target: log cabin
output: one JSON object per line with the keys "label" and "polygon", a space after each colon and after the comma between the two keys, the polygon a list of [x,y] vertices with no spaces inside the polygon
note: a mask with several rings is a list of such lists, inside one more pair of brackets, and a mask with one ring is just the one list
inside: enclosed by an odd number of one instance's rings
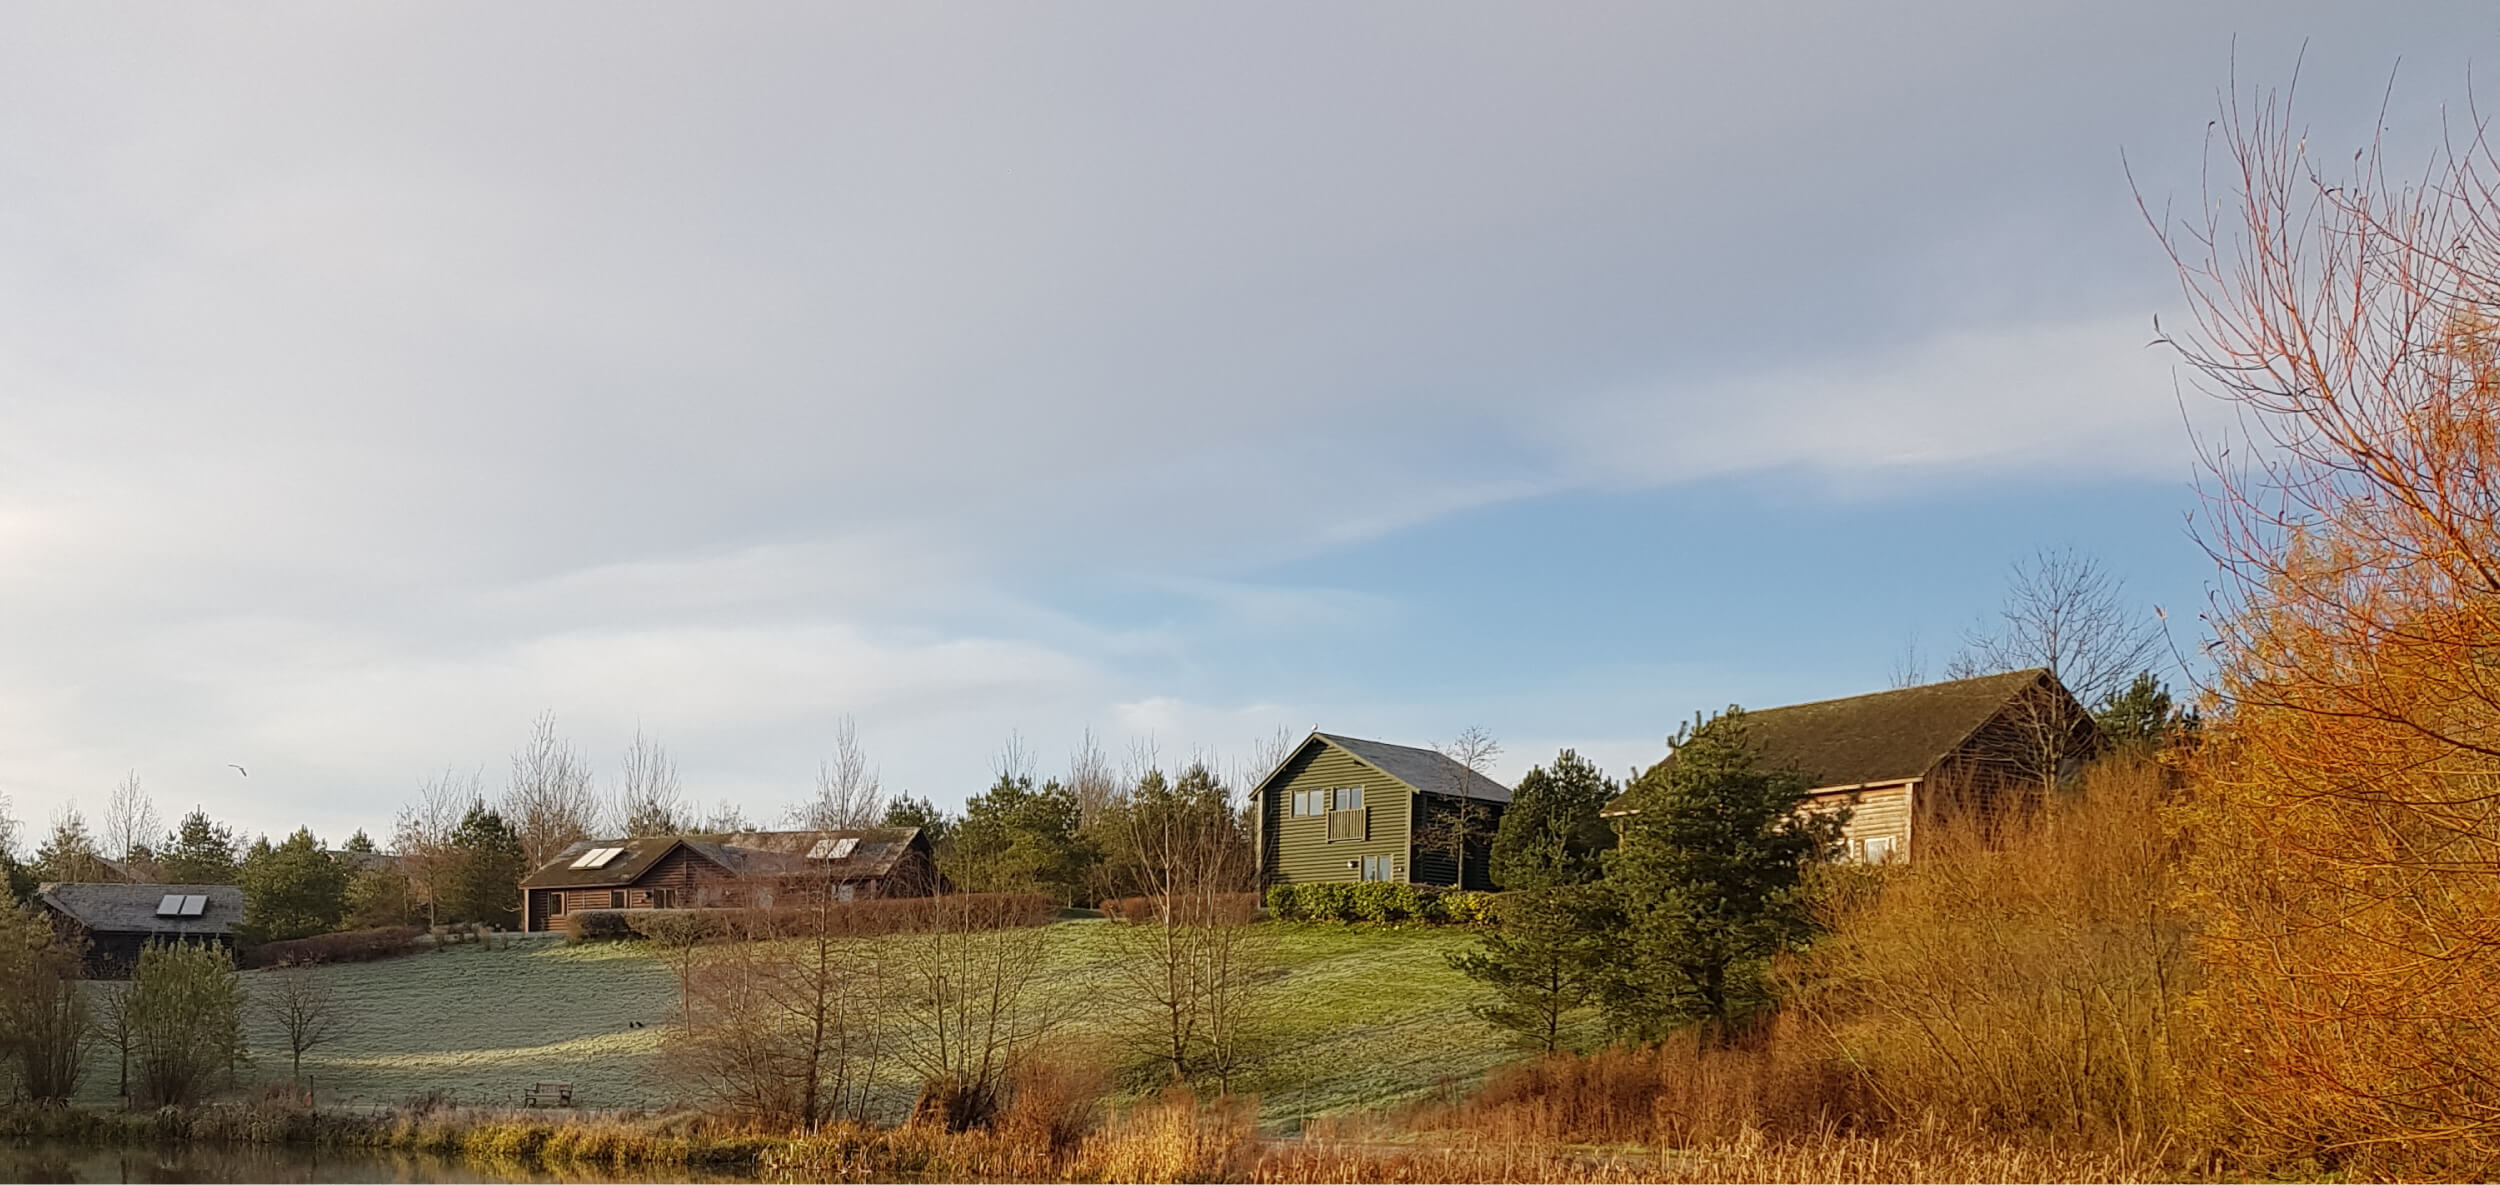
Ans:
{"label": "log cabin", "polygon": [[[2103,742],[2090,713],[2043,667],[1836,699],[1744,712],[1749,739],[1760,750],[1759,767],[1803,772],[1813,784],[1803,811],[1848,814],[1842,830],[1843,858],[1876,863],[1914,858],[1920,836],[1940,826],[1981,825],[2034,807],[2048,787],[2069,779]],[[1639,813],[1639,791],[1625,791],[1601,812],[1618,819]]]}
{"label": "log cabin", "polygon": [[1487,869],[1491,837],[1511,796],[1510,789],[1436,751],[1315,731],[1256,786],[1251,796],[1259,816],[1260,865],[1263,884],[1382,881],[1491,890]]}
{"label": "log cabin", "polygon": [[524,931],[559,929],[567,915],[584,909],[767,908],[795,893],[829,891],[839,899],[930,895],[944,887],[928,840],[919,828],[873,828],[852,830],[754,832],[583,840],[570,845],[522,881]]}

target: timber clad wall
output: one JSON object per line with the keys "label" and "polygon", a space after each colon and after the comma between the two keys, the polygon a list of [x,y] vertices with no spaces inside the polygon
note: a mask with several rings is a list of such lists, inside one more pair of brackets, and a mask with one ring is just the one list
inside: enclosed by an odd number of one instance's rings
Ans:
{"label": "timber clad wall", "polygon": [[1913,786],[1906,783],[1817,796],[1808,802],[1803,810],[1816,813],[1847,809],[1850,813],[1842,828],[1843,859],[1869,859],[1866,843],[1870,839],[1890,841],[1892,859],[1907,859],[1909,851]]}
{"label": "timber clad wall", "polygon": [[[1361,880],[1364,857],[1390,856],[1396,881],[1410,880],[1410,788],[1359,761],[1333,745],[1311,744],[1271,781],[1261,803],[1266,880],[1270,883],[1352,882]],[[1295,792],[1362,786],[1369,839],[1329,841],[1328,816],[1292,814]]]}

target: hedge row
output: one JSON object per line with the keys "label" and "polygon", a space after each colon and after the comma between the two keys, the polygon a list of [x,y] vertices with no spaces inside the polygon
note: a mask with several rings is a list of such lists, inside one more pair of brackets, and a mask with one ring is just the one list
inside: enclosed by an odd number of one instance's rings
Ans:
{"label": "hedge row", "polygon": [[246,950],[246,962],[252,967],[276,967],[376,960],[411,953],[422,930],[411,925],[330,933],[298,939],[261,943]]}
{"label": "hedge row", "polygon": [[565,914],[562,922],[571,942],[657,938],[669,941],[697,941],[721,938],[774,938],[813,935],[822,929],[845,938],[928,931],[942,924],[960,930],[997,929],[1045,924],[1055,918],[1058,906],[1044,894],[949,894],[935,897],[872,898],[822,907],[588,910]]}
{"label": "hedge row", "polygon": [[[1181,913],[1183,923],[1197,923],[1209,918],[1219,924],[1246,923],[1254,918],[1259,905],[1258,894],[1246,893],[1216,894],[1206,898],[1183,898]],[[1163,913],[1160,896],[1140,896],[1109,899],[1100,902],[1100,909],[1110,919],[1134,923],[1159,920]]]}
{"label": "hedge row", "polygon": [[1314,883],[1272,886],[1265,897],[1270,916],[1281,920],[1476,925],[1488,924],[1495,919],[1495,895],[1481,892],[1445,890],[1391,882],[1364,882],[1356,883]]}

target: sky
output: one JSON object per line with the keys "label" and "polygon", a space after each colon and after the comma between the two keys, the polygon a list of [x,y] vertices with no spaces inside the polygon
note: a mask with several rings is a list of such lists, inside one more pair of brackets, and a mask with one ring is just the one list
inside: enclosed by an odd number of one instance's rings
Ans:
{"label": "sky", "polygon": [[2001,598],[2009,565],[2045,547],[2095,555],[2188,651],[2213,573],[2193,535],[2194,425],[2211,411],[2152,339],[2179,288],[2141,209],[2197,208],[2208,123],[2228,89],[2287,85],[2320,144],[2422,147],[2466,110],[2471,69],[2500,59],[2500,16],[2480,4],[1165,4],[122,4],[81,1],[0,8],[0,797],[33,831],[135,772],[168,819],[196,805],[249,831],[382,832],[419,782],[446,769],[479,770],[491,791],[542,711],[610,778],[637,727],[671,749],[690,795],[768,820],[802,797],[846,716],[888,787],[954,805],[983,786],[1011,735],[1049,772],[1089,731],[1106,751],[1239,764],[1280,729],[1430,744],[1479,726],[1502,740],[1505,780],[1570,745],[1617,771],[1650,761],[1693,712],[1879,691],[1913,643],[1932,675]]}

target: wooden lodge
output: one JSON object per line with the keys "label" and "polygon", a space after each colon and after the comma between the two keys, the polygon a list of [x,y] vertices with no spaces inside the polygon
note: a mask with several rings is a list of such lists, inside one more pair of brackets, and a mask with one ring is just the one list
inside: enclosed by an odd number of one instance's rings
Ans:
{"label": "wooden lodge", "polygon": [[584,840],[572,844],[521,882],[525,931],[560,929],[567,915],[584,910],[769,907],[799,899],[797,894],[828,893],[839,899],[926,896],[943,886],[928,839],[918,828],[875,828],[854,830],[753,832]]}
{"label": "wooden lodge", "polygon": [[[2030,808],[2047,788],[2072,775],[2102,745],[2098,729],[2089,714],[2047,669],[2031,669],[1744,713],[1750,741],[1760,749],[1760,767],[1804,772],[1814,783],[1806,811],[1849,811],[1843,830],[1844,858],[1878,863],[1914,857],[1920,835],[1958,820],[1979,823]],[[1628,791],[1609,804],[1603,813],[1617,818],[1639,813],[1638,791]]]}
{"label": "wooden lodge", "polygon": [[40,885],[35,900],[64,938],[83,949],[83,971],[89,978],[129,978],[143,949],[151,943],[204,945],[231,952],[246,907],[243,891],[232,885],[155,884],[116,882],[53,882]]}
{"label": "wooden lodge", "polygon": [[1444,886],[1459,885],[1462,850],[1465,889],[1492,889],[1487,871],[1491,835],[1511,797],[1509,789],[1435,751],[1315,731],[1254,789],[1263,884],[1382,881]]}

